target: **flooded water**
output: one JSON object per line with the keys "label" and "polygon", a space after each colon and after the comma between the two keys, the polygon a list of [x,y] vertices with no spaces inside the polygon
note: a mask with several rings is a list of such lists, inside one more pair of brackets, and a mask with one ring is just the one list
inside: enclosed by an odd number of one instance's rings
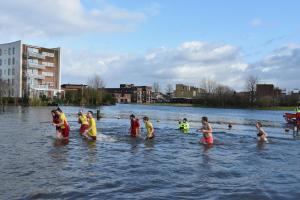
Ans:
{"label": "flooded water", "polygon": [[[231,200],[252,199],[300,199],[300,142],[291,130],[287,132],[281,111],[260,111],[252,110],[154,106],[132,105],[118,105],[110,107],[101,108],[102,119],[97,121],[98,137],[97,142],[89,142],[79,137],[76,117],[79,107],[62,107],[70,121],[71,127],[70,139],[68,143],[63,143],[55,139],[55,129],[49,124],[51,107],[31,108],[19,108],[11,107],[4,113],[0,113],[0,134],[1,138],[0,147],[0,178],[1,182],[0,193],[0,199],[227,199]],[[152,121],[155,128],[156,138],[149,142],[144,142],[145,131],[143,127],[141,138],[133,139],[128,136],[129,121],[128,117],[132,112],[140,118],[144,115],[148,115]],[[200,118],[205,115],[212,123],[216,144],[209,148],[197,143],[202,136],[195,131],[200,127]],[[257,144],[256,139],[255,121],[261,120],[270,139],[270,144]],[[185,134],[177,130],[178,120],[185,117],[189,119],[191,128],[189,134]],[[233,128],[229,131],[227,123],[233,123]]]}

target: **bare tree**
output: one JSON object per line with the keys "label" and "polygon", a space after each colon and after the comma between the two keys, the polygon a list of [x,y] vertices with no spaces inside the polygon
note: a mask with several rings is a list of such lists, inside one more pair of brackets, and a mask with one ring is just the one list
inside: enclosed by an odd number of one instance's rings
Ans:
{"label": "bare tree", "polygon": [[168,84],[167,83],[166,88],[165,90],[167,94],[169,94],[173,93],[174,89],[172,84]]}
{"label": "bare tree", "polygon": [[104,82],[100,76],[96,74],[91,78],[90,78],[88,82],[89,90],[89,98],[91,101],[90,103],[97,105],[102,103],[102,95],[104,86]]}
{"label": "bare tree", "polygon": [[210,79],[204,79],[206,78],[202,79],[200,86],[200,88],[204,89],[208,94],[213,94],[218,85],[215,81]]}
{"label": "bare tree", "polygon": [[246,90],[249,94],[249,101],[251,106],[255,105],[254,104],[256,93],[256,86],[258,82],[258,78],[254,76],[249,76],[246,80]]}
{"label": "bare tree", "polygon": [[158,82],[154,82],[153,85],[153,90],[155,93],[159,93],[160,91],[160,84]]}

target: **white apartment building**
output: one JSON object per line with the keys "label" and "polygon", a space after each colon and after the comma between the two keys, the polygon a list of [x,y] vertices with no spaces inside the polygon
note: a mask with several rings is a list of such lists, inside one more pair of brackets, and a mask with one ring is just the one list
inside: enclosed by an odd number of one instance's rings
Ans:
{"label": "white apartment building", "polygon": [[11,97],[39,96],[44,95],[48,97],[52,97],[57,95],[60,91],[60,48],[47,48],[24,44],[20,41],[10,43],[0,44],[0,84],[2,84],[2,96]]}

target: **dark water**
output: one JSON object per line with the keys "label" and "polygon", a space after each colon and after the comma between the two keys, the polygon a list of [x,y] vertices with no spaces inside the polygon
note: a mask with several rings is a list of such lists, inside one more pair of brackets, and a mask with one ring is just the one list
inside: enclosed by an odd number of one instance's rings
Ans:
{"label": "dark water", "polygon": [[[285,132],[286,127],[282,117],[282,112],[276,111],[254,111],[246,110],[187,108],[155,106],[119,105],[112,107],[104,107],[101,111],[104,118],[97,122],[99,136],[97,142],[87,142],[78,136],[76,117],[77,107],[63,107],[71,124],[71,136],[68,144],[55,140],[55,129],[47,123],[50,119],[49,112],[52,108],[8,108],[7,113],[0,113],[0,170],[0,199],[231,199],[300,199],[300,141],[294,137],[292,131]],[[133,139],[127,136],[129,126],[128,115],[132,112],[140,117],[144,114],[149,115],[156,129],[156,139],[151,142],[146,142],[141,139]],[[208,148],[198,143],[200,136],[195,130],[200,127],[199,119],[204,115],[208,116],[212,123],[216,145]],[[262,121],[270,137],[270,143],[265,145],[256,143],[256,133],[254,124],[256,120]],[[186,116],[191,122],[190,134],[184,134],[177,130],[177,120]],[[227,126],[229,122],[233,123],[233,129],[228,131]],[[144,128],[141,135],[145,135]]]}

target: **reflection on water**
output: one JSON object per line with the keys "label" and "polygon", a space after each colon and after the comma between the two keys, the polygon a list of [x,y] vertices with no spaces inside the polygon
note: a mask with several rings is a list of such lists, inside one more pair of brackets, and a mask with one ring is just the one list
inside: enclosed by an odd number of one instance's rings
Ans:
{"label": "reflection on water", "polygon": [[53,144],[54,147],[61,147],[65,146],[69,144],[69,140],[54,139]]}
{"label": "reflection on water", "polygon": [[[55,140],[55,129],[50,124],[51,119],[50,112],[52,108],[38,107],[8,107],[6,113],[0,113],[1,138],[0,147],[0,179],[6,182],[0,186],[0,199],[142,199],[146,198],[157,199],[257,199],[297,199],[300,194],[300,179],[299,168],[300,164],[299,137],[283,122],[282,113],[277,111],[261,111],[221,109],[143,106],[137,105],[119,105],[101,108],[104,118],[97,122],[98,132],[97,141],[83,140],[78,133],[78,126],[75,113],[81,108],[75,107],[63,107],[70,122],[71,127],[70,140]],[[147,131],[142,127],[140,138],[131,138],[128,133],[129,124],[129,116],[132,112],[139,118],[145,115],[149,116],[155,128],[156,136],[153,140],[144,140]],[[201,127],[200,120],[203,115],[209,116],[214,132],[215,144],[209,146],[198,143],[201,136],[197,130]],[[262,121],[270,139],[270,144],[258,143],[256,139],[256,129],[254,124],[257,120]],[[184,133],[178,130],[178,119],[189,118],[190,126],[189,133]],[[233,124],[231,128],[227,127],[229,123]]]}

